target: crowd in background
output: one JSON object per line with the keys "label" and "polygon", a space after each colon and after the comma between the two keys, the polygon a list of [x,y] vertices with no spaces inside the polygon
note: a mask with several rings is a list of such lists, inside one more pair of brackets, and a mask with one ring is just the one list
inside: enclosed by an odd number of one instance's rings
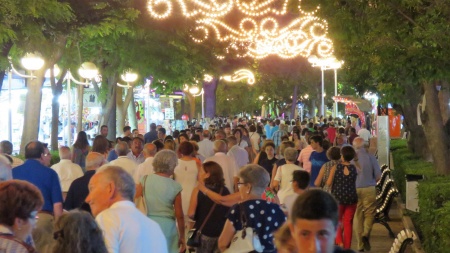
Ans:
{"label": "crowd in background", "polygon": [[[284,121],[279,119],[257,121],[236,118],[219,121],[205,129],[195,124],[186,129],[173,131],[170,136],[162,126],[151,123],[149,133],[142,134],[128,126],[123,129],[124,135],[112,141],[107,139],[108,127],[103,125],[91,146],[84,131],[79,132],[73,147],[59,147],[60,161],[50,167],[50,153],[46,145],[38,141],[30,141],[25,148],[25,162],[11,155],[13,146],[7,141],[1,142],[0,173],[0,217],[0,249],[11,249],[7,252],[63,252],[182,252],[194,250],[198,252],[230,252],[236,234],[247,227],[252,228],[260,242],[257,252],[350,252],[352,231],[356,231],[357,251],[370,250],[370,235],[375,209],[375,185],[380,175],[380,169],[374,156],[368,152],[371,135],[370,129],[349,120],[329,119]],[[304,220],[315,220],[330,219],[329,224],[315,224],[331,231],[327,237],[305,238],[299,227],[314,234],[314,226],[298,223]],[[193,247],[186,242],[191,229],[201,230],[199,236],[200,244]],[[315,210],[321,206],[327,210]],[[320,188],[319,193],[311,188]]]}

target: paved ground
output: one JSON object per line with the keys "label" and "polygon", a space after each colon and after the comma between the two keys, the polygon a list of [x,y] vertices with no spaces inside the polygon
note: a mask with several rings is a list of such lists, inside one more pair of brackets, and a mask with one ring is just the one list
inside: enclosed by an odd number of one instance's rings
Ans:
{"label": "paved ground", "polygon": [[[388,253],[390,250],[395,238],[390,238],[388,232],[385,227],[379,224],[374,224],[372,231],[371,237],[370,239],[371,249],[370,253]],[[396,236],[400,231],[404,229],[403,225],[399,211],[397,207],[397,203],[394,201],[391,208],[390,215],[391,221],[388,223]],[[354,233],[352,243],[352,249],[357,251],[356,240]],[[410,253],[412,251],[409,247],[406,252]]]}

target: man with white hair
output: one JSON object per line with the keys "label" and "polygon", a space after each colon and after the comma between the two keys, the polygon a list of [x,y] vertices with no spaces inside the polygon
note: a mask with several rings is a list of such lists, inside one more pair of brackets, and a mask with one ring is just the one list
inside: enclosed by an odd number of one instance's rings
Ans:
{"label": "man with white hair", "polygon": [[221,167],[223,171],[225,182],[225,186],[229,189],[230,193],[234,193],[237,188],[238,176],[239,169],[234,158],[229,156],[226,154],[227,150],[227,144],[222,140],[218,140],[214,142],[214,149],[215,155],[206,159],[205,162],[212,161],[218,163]]}
{"label": "man with white hair", "polygon": [[228,150],[227,155],[234,158],[236,162],[237,168],[241,168],[249,163],[248,152],[243,148],[238,145],[237,144],[237,138],[234,136],[229,136],[228,138],[227,136]]}
{"label": "man with white hair", "polygon": [[143,163],[139,164],[133,176],[136,184],[137,183],[138,183],[140,179],[141,178],[146,175],[148,175],[154,173],[152,162],[155,155],[157,151],[157,147],[153,144],[152,143],[148,143],[144,145],[143,154],[145,158],[145,160]]}
{"label": "man with white hair", "polygon": [[357,206],[354,218],[354,225],[357,236],[357,242],[358,250],[370,251],[371,246],[369,240],[376,210],[376,182],[380,179],[381,173],[380,167],[376,158],[372,154],[368,153],[365,147],[365,140],[360,137],[356,137],[353,141],[353,146],[357,155],[354,160],[358,160],[361,167],[361,172],[357,174],[356,187],[358,199]]}
{"label": "man with white hair", "polygon": [[210,131],[206,130],[204,130],[202,134],[203,139],[199,142],[198,143],[199,149],[198,153],[202,155],[206,158],[212,157],[214,154],[214,145],[212,141],[210,140],[211,136],[211,135]]}
{"label": "man with white hair", "polygon": [[77,164],[71,161],[72,155],[70,148],[66,146],[59,147],[60,162],[57,163],[50,167],[58,174],[58,176],[60,181],[61,187],[63,193],[63,197],[65,198],[70,186],[74,180],[83,176],[83,172],[81,167]]}
{"label": "man with white hair", "polygon": [[97,169],[106,163],[104,155],[97,152],[90,152],[86,157],[86,170],[85,174],[81,177],[74,180],[70,186],[63,206],[65,210],[71,210],[77,208],[90,212],[91,211],[89,205],[84,202],[89,193],[88,186],[90,180],[95,173]]}
{"label": "man with white hair", "polygon": [[89,183],[89,194],[85,200],[90,206],[94,217],[100,228],[103,232],[107,249],[109,253],[125,253],[132,252],[136,253],[153,252],[167,253],[168,251],[166,240],[158,224],[143,214],[138,210],[133,202],[136,190],[136,186],[131,175],[120,167],[114,166],[107,166],[104,170],[97,172],[91,179]]}
{"label": "man with white hair", "polygon": [[105,165],[98,169],[99,171],[104,169],[105,168],[110,165],[113,166],[118,166],[122,168],[126,171],[132,176],[134,175],[137,168],[138,164],[134,161],[127,155],[129,152],[129,148],[127,143],[123,141],[120,142],[115,145],[115,150],[118,156],[118,158]]}

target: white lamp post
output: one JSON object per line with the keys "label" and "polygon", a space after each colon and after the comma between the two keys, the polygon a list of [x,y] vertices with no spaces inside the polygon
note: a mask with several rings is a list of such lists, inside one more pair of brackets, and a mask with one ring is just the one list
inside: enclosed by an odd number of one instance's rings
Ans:
{"label": "white lamp post", "polygon": [[[322,73],[321,74],[322,83],[321,84],[321,113],[323,117],[326,117],[325,113],[324,96],[325,98],[324,87],[324,71],[330,69],[334,69],[335,71],[335,96],[337,96],[337,69],[341,67],[343,63],[342,61],[338,61],[334,56],[326,58],[319,58],[315,55],[311,55],[308,59],[308,60],[312,65],[314,67],[320,67]],[[335,118],[337,115],[337,102],[335,102],[334,106],[334,110]]]}
{"label": "white lamp post", "polygon": [[17,71],[10,60],[10,67],[8,71],[8,101],[9,105],[8,110],[8,140],[12,143],[12,96],[11,91],[12,87],[12,75],[13,73],[21,77],[26,78],[32,78],[30,79],[37,78],[32,75],[32,71],[38,70],[42,68],[45,62],[41,57],[35,54],[31,53],[27,53],[21,60],[22,64],[26,69],[31,71],[31,75],[24,75]]}
{"label": "white lamp post", "polygon": [[[204,120],[204,90],[202,87],[201,91],[196,85],[191,87],[185,84],[184,88],[184,92],[188,92],[195,97],[200,96],[202,96],[201,107],[202,105],[202,117]],[[194,101],[195,103],[195,100]]]}
{"label": "white lamp post", "polygon": [[[67,109],[68,117],[67,121],[68,127],[67,131],[68,139],[67,145],[70,146],[71,144],[72,137],[71,122],[71,83],[72,81],[77,84],[80,85],[90,85],[90,83],[88,82],[82,82],[75,79],[70,71],[66,71],[68,72],[64,78],[67,82],[67,95],[68,99],[67,104]],[[94,63],[88,62],[84,62],[86,63],[83,63],[78,71],[81,77],[90,80],[97,76],[98,74],[98,70]]]}

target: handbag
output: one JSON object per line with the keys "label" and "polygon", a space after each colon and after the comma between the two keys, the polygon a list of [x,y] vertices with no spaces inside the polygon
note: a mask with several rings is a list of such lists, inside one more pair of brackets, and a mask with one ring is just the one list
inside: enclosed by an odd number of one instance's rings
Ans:
{"label": "handbag", "polygon": [[143,191],[142,196],[136,197],[134,203],[135,201],[136,208],[140,210],[140,212],[144,214],[145,215],[147,215],[147,207],[145,197],[145,188],[146,180],[148,175],[146,175],[144,176],[144,180]]}
{"label": "handbag", "polygon": [[[200,227],[197,229],[198,228],[193,228],[188,231],[188,236],[187,234],[188,239],[186,244],[190,247],[199,247],[200,245],[201,239],[200,241],[201,232],[206,223],[209,219],[217,204],[218,203],[214,203],[214,204],[211,208],[207,216]],[[223,190],[223,187],[222,187],[219,194],[221,195]]]}
{"label": "handbag", "polygon": [[242,229],[236,232],[231,241],[230,246],[222,253],[246,253],[255,251],[258,252],[264,252],[259,238],[257,234],[253,229],[253,228],[248,226],[244,208],[241,202],[239,205],[241,213],[240,218],[241,219]]}

